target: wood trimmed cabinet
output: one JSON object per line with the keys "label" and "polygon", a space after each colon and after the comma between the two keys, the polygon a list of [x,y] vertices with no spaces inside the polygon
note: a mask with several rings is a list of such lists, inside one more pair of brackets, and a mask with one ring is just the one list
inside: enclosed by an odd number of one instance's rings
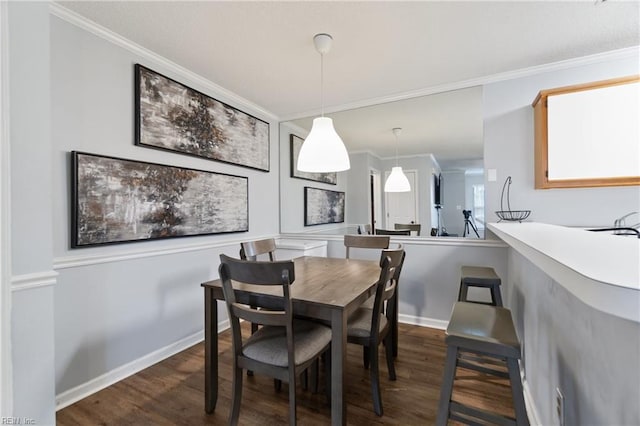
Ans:
{"label": "wood trimmed cabinet", "polygon": [[[534,156],[535,164],[535,189],[640,185],[640,175],[638,171],[640,160],[640,140],[637,136],[640,105],[640,75],[625,77],[545,90],[541,90],[533,102],[534,114],[535,146]],[[584,96],[579,99],[580,112],[576,111],[576,115],[583,114],[585,116],[576,117],[570,116],[566,121],[574,123],[577,131],[572,139],[576,140],[578,148],[573,148],[568,155],[554,157],[555,165],[560,158],[568,164],[583,166],[584,174],[576,173],[568,177],[564,176],[555,177],[550,171],[550,134],[549,99],[556,97],[554,101],[559,100],[561,95],[573,94],[590,91],[589,97]],[[631,137],[630,150],[614,153],[621,159],[627,158],[632,164],[631,169],[635,171],[626,176],[602,174],[594,176],[592,171],[606,162],[615,166],[615,162],[606,160],[603,154],[611,152],[611,141],[608,137],[598,139],[580,146],[583,137],[589,136],[591,132],[585,133],[585,128],[600,124],[612,126],[611,129],[597,127],[598,131],[608,135],[620,130],[621,119],[632,131],[624,134]],[[603,96],[603,89],[611,88],[623,85],[631,91],[623,96],[632,103],[630,108],[617,105],[606,106],[603,101],[612,98]],[[581,154],[592,154],[592,164],[580,157],[574,157],[572,153]],[[614,120],[598,120],[593,117],[606,116]],[[563,118],[551,117],[557,123]],[[551,144],[559,141],[552,139]],[[607,114],[600,114],[603,110]],[[614,141],[620,139],[615,136]]]}

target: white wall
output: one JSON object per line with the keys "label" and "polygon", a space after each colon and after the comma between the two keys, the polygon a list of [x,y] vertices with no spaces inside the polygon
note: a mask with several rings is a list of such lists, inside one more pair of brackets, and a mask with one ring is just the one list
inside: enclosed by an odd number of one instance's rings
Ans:
{"label": "white wall", "polygon": [[9,30],[9,110],[11,181],[11,253],[12,289],[11,344],[13,367],[13,416],[31,419],[38,424],[53,424],[55,420],[54,389],[54,328],[53,285],[56,277],[52,270],[52,226],[51,209],[52,202],[50,129],[49,20],[48,3],[31,2],[25,3],[10,2],[8,6]]}
{"label": "white wall", "polygon": [[[274,119],[256,107],[177,66],[121,39],[105,40],[56,16],[50,19],[51,55],[51,113],[52,117],[51,150],[46,166],[53,168],[53,193],[57,194],[46,218],[56,224],[53,233],[53,248],[47,246],[47,252],[54,255],[55,269],[60,273],[55,291],[55,381],[59,404],[64,405],[167,355],[195,343],[203,337],[203,293],[200,283],[217,277],[218,254],[238,255],[239,241],[277,235],[279,226],[279,158],[278,127]],[[249,178],[249,232],[214,236],[192,237],[70,250],[70,150],[78,150],[92,153],[244,176]],[[134,145],[134,63],[140,63],[217,99],[270,122],[270,173]],[[28,183],[42,182],[34,176],[25,176]],[[15,216],[27,215],[30,210],[20,209]],[[19,164],[29,164],[24,158]]]}
{"label": "white wall", "polygon": [[598,63],[558,70],[486,85],[483,90],[484,134],[484,157],[485,169],[497,169],[498,178],[496,182],[485,181],[487,222],[497,221],[494,211],[499,210],[502,186],[507,176],[512,176],[510,199],[512,210],[532,210],[530,220],[561,225],[596,226],[613,226],[614,219],[632,211],[638,211],[640,204],[640,192],[637,187],[620,187],[534,190],[534,134],[532,102],[540,90],[640,73],[640,60],[637,53],[632,57],[605,61]]}

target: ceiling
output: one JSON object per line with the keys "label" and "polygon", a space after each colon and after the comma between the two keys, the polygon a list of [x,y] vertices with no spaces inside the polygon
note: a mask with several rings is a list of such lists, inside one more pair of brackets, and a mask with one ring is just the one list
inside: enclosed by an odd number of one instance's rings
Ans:
{"label": "ceiling", "polygon": [[[313,45],[313,35],[322,32],[330,33],[334,39],[332,49],[324,57],[324,106],[326,111],[338,111],[357,106],[377,104],[383,99],[402,98],[409,94],[544,64],[640,45],[640,1],[561,1],[515,2],[397,1],[376,2],[310,1],[202,1],[196,2],[174,1],[58,2],[62,6],[87,18],[235,93],[284,120],[317,115],[320,109],[320,57]],[[412,123],[407,118],[406,123],[388,123],[388,129],[378,128],[377,133],[388,133],[378,138],[385,148],[378,154],[386,158],[394,148],[391,127],[403,127],[400,155],[408,155],[417,139],[412,136]],[[357,141],[372,140],[371,135],[358,134],[336,120],[336,127],[351,151],[361,149]],[[448,120],[453,126],[439,128],[444,146],[456,146],[464,134],[453,134],[464,122]]]}

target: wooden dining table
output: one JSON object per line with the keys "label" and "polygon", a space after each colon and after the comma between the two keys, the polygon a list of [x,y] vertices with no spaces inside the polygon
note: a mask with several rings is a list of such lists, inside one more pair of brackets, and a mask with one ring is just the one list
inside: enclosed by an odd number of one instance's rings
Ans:
{"label": "wooden dining table", "polygon": [[[331,359],[331,424],[342,425],[346,424],[347,406],[345,399],[345,370],[347,347],[347,318],[374,293],[380,272],[379,263],[375,261],[351,259],[305,256],[294,259],[295,273],[295,280],[290,289],[294,315],[327,321],[331,324],[332,332]],[[215,410],[218,392],[218,312],[217,301],[224,300],[220,279],[200,284],[204,287],[205,303],[205,412],[210,413]],[[249,304],[256,304],[267,307],[271,304],[275,307],[280,296],[275,293],[265,293],[263,287],[259,288],[248,284],[234,283],[238,302]]]}

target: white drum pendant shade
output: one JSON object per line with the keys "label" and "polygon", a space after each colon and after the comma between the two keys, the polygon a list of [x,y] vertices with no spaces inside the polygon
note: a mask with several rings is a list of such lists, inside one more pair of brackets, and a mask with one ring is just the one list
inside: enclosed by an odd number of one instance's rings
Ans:
{"label": "white drum pendant shade", "polygon": [[311,131],[305,140],[299,153],[297,165],[298,170],[306,172],[338,172],[350,169],[350,160],[345,146],[342,140],[334,128],[332,119],[328,117],[319,117],[314,119]]}
{"label": "white drum pendant shade", "polygon": [[387,180],[384,188],[384,192],[407,192],[411,191],[410,184],[406,176],[403,172],[401,167],[397,166],[392,167],[392,171]]}

